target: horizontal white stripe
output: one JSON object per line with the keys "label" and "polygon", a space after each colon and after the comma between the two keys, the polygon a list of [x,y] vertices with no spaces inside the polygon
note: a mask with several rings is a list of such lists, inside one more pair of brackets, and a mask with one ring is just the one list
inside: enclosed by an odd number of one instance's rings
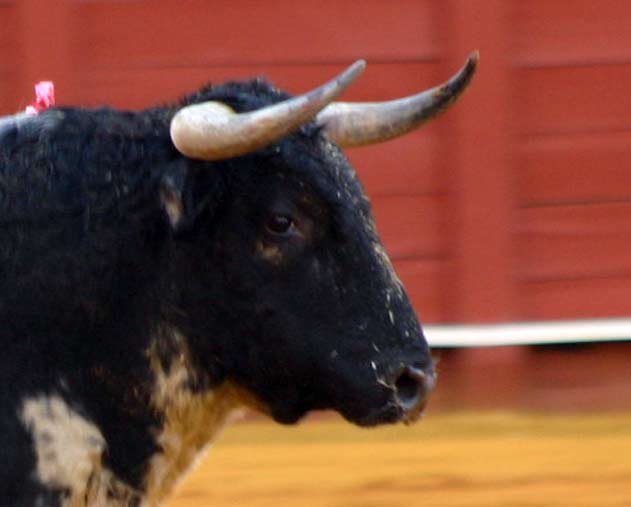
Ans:
{"label": "horizontal white stripe", "polygon": [[477,347],[571,343],[615,341],[631,341],[631,319],[594,319],[592,320],[557,321],[548,321],[490,324],[438,325],[430,325],[424,326],[424,331],[430,345],[436,347]]}

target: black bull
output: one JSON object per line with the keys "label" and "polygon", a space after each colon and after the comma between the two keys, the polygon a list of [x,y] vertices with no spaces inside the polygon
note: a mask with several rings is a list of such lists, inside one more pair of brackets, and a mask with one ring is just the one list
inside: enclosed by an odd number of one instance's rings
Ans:
{"label": "black bull", "polygon": [[[55,108],[34,116],[17,115],[0,119],[0,450],[0,497],[5,505],[154,505],[164,497],[232,411],[242,405],[253,407],[284,423],[293,423],[311,409],[334,409],[359,426],[415,420],[422,411],[436,378],[428,348],[413,308],[378,238],[367,197],[339,146],[381,141],[410,130],[454,101],[470,80],[478,57],[473,55],[463,70],[443,86],[398,102],[358,105],[331,102],[358,72],[358,66],[313,93],[294,99],[258,80],[206,87],[174,107],[162,107],[136,113],[102,109]],[[210,124],[219,111],[219,128]]]}

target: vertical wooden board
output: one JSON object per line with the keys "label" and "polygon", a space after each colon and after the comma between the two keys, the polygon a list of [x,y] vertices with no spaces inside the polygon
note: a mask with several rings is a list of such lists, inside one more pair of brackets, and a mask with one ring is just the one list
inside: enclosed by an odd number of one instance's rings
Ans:
{"label": "vertical wooden board", "polygon": [[423,323],[447,322],[454,319],[453,313],[449,311],[446,301],[447,292],[446,288],[447,284],[445,273],[447,266],[445,262],[438,260],[405,259],[394,262],[395,269],[410,296],[412,303],[419,317]]}
{"label": "vertical wooden board", "polygon": [[631,158],[631,131],[578,134],[537,136],[522,140],[519,151],[518,171],[516,180],[522,206],[536,206],[550,204],[595,203],[628,200],[631,196],[631,171],[628,166],[628,162]]}
{"label": "vertical wooden board", "polygon": [[550,67],[518,70],[514,119],[520,132],[535,134],[579,132],[590,132],[606,130],[629,130],[631,126],[631,101],[627,100],[628,85],[631,81],[631,62],[612,65],[590,65],[570,67]]}
{"label": "vertical wooden board", "polygon": [[443,205],[443,200],[441,196],[424,195],[393,195],[375,197],[372,202],[379,232],[388,252],[394,260],[418,257],[439,259],[446,254],[441,229],[441,209]]}
{"label": "vertical wooden board", "polygon": [[424,0],[397,0],[389,2],[367,0],[360,3],[329,0],[304,0],[298,5],[288,0],[279,0],[272,3],[252,0],[206,2],[201,0],[146,0],[130,2],[105,1],[76,3],[75,8],[85,30],[79,43],[86,51],[80,63],[93,68],[176,67],[204,64],[223,65],[262,63],[278,63],[345,61],[364,56],[377,60],[426,59],[436,54],[431,2]]}
{"label": "vertical wooden board", "polygon": [[630,35],[631,31],[631,3],[625,0],[577,0],[567,1],[533,0],[524,1],[513,0],[512,7],[514,14],[512,19],[516,21],[512,27],[518,62],[529,66],[569,64],[595,62],[629,61],[631,57]]}
{"label": "vertical wooden board", "polygon": [[631,276],[619,276],[615,277],[557,280],[519,283],[520,311],[517,317],[528,320],[604,318],[609,317],[628,317],[631,311]]}
{"label": "vertical wooden board", "polygon": [[451,0],[444,3],[444,26],[448,27],[447,52],[452,60],[478,47],[481,55],[479,69],[470,87],[454,108],[454,125],[450,124],[443,129],[441,158],[449,185],[449,202],[445,209],[449,212],[449,258],[453,261],[451,278],[452,288],[449,304],[457,321],[480,322],[512,318],[513,304],[511,214],[513,199],[511,181],[511,142],[512,72],[507,64],[511,38],[510,28],[506,21],[510,19],[510,4],[500,0]]}
{"label": "vertical wooden board", "polygon": [[624,203],[615,203],[581,206],[555,206],[520,210],[520,225],[516,243],[519,262],[516,275],[519,279],[533,281],[613,276],[631,274],[631,258],[628,254],[629,238],[631,238],[631,201]]}

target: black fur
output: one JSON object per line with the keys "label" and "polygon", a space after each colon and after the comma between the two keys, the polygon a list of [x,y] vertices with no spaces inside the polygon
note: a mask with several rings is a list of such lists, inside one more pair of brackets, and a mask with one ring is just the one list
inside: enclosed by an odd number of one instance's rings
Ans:
{"label": "black fur", "polygon": [[[15,505],[32,504],[37,486],[32,479],[36,459],[29,438],[16,414],[24,397],[55,393],[100,428],[107,442],[105,465],[132,487],[142,489],[148,461],[159,449],[155,437],[164,417],[149,406],[153,377],[145,354],[153,342],[166,369],[176,351],[163,328],[177,328],[187,339],[194,362],[193,389],[201,392],[230,380],[253,394],[279,422],[295,422],[309,409],[334,408],[359,425],[395,421],[402,415],[391,401],[392,392],[375,382],[375,374],[390,379],[402,363],[432,371],[427,346],[409,300],[399,290],[375,248],[381,245],[373,227],[370,206],[354,172],[340,151],[311,123],[270,148],[242,157],[213,163],[188,160],[177,152],[169,140],[169,121],[181,105],[219,99],[239,111],[253,110],[288,97],[261,80],[206,87],[176,105],[139,112],[55,108],[32,118],[6,119],[0,126],[0,346],[0,449],[0,497]],[[277,209],[294,211],[315,228],[306,242],[279,241],[266,235],[265,221]],[[183,218],[172,228],[160,197],[165,185],[182,200]],[[257,243],[275,244],[283,253],[283,262],[275,265],[257,255]]]}

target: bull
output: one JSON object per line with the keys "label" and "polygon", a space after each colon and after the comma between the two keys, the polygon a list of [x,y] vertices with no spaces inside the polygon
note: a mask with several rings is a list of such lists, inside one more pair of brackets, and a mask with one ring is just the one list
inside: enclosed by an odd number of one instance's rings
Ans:
{"label": "bull", "polygon": [[294,98],[259,79],[205,87],[175,105],[133,112],[109,109],[51,108],[35,116],[21,114],[0,118],[0,432],[0,497],[6,506],[157,506],[213,439],[233,411],[246,405],[284,424],[294,423],[312,409],[333,409],[360,426],[414,421],[422,412],[435,381],[435,370],[419,322],[378,236],[368,199],[340,147],[384,141],[412,130],[454,102],[469,83],[476,66],[477,53],[447,83],[414,96],[383,103],[343,103],[335,100],[365,67],[362,60],[313,92]]}

